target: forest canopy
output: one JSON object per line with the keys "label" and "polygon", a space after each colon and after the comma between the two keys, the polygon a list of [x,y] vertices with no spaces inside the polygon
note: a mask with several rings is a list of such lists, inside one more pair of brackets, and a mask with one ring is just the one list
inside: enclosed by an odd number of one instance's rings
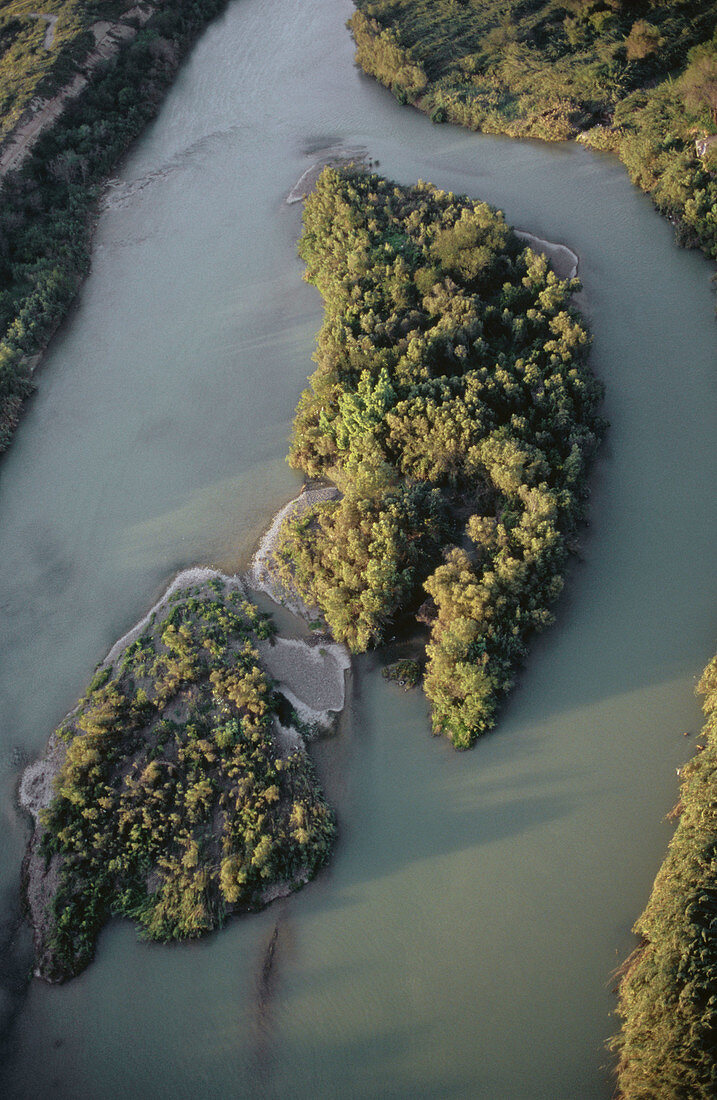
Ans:
{"label": "forest canopy", "polygon": [[400,187],[375,175],[326,168],[306,203],[300,249],[307,275],[324,297],[325,315],[315,356],[317,367],[298,406],[289,461],[312,478],[330,478],[342,489],[342,500],[318,505],[284,528],[281,550],[285,570],[308,602],[319,604],[335,637],[356,653],[384,641],[397,618],[412,613],[430,625],[425,682],[436,732],[444,732],[457,747],[466,747],[494,724],[497,703],[511,685],[531,633],[552,621],[551,605],[561,589],[569,544],[585,506],[587,467],[604,427],[597,413],[602,390],[585,365],[590,337],[569,301],[578,281],[561,281],[512,231],[499,211],[421,182],[415,187]]}

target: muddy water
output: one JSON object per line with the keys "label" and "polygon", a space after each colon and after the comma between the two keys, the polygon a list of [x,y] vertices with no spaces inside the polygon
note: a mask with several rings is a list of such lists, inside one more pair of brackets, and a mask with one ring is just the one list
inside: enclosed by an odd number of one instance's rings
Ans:
{"label": "muddy water", "polygon": [[[609,974],[633,943],[628,929],[644,902],[670,832],[662,818],[676,797],[676,772],[700,723],[693,681],[714,649],[716,521],[711,491],[717,442],[717,339],[707,261],[674,248],[670,231],[614,160],[579,149],[480,137],[430,123],[355,71],[344,23],[351,7],[335,0],[237,0],[200,41],[157,120],[119,172],[98,227],[92,273],[43,367],[40,390],[3,466],[0,487],[0,698],[2,855],[0,889],[8,948],[2,973],[9,1027],[5,1093],[13,1097],[327,1097],[608,1098],[603,1042],[613,1028]],[[539,641],[495,735],[460,757],[428,735],[424,701],[383,684],[370,657],[357,663],[354,703],[338,739],[317,748],[318,763],[340,816],[341,836],[330,870],[306,891],[199,944],[168,948],[139,944],[128,924],[106,930],[91,970],[67,987],[25,986],[27,937],[16,929],[18,869],[27,830],[13,803],[22,756],[35,755],[113,641],[142,614],[178,567],[207,562],[230,568],[245,562],[261,530],[298,484],[283,460],[292,410],[306,378],[321,305],[294,255],[300,212],[282,200],[314,156],[329,147],[365,149],[388,175],[408,183],[420,177],[498,204],[513,224],[578,251],[595,338],[594,368],[607,384],[611,432],[595,472],[591,521],[554,629]]]}

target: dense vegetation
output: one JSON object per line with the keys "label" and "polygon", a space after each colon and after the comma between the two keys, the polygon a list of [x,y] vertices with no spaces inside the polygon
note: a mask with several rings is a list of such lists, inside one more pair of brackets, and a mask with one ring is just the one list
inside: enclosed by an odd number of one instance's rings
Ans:
{"label": "dense vegetation", "polygon": [[[33,0],[5,0],[0,11],[0,139],[10,131],[36,96],[48,96],[74,74],[76,64],[86,56],[94,41],[88,29],[99,18],[111,18],[132,5],[118,0],[93,3],[82,0],[42,0],[41,4]],[[56,17],[51,33],[51,47],[46,49],[45,42],[48,25],[47,20],[37,17],[40,12],[45,16]]]}
{"label": "dense vegetation", "polygon": [[682,243],[700,245],[710,257],[717,258],[717,144],[699,156],[694,138],[717,133],[717,6],[713,0],[403,0],[356,0],[358,11],[351,20],[360,66],[392,89],[401,100],[416,103],[436,121],[450,121],[488,132],[562,140],[578,135],[587,145],[619,153],[634,181],[651,194],[659,209],[675,222]]}
{"label": "dense vegetation", "polygon": [[[59,121],[41,137],[19,171],[8,173],[0,191],[0,452],[6,448],[14,431],[22,402],[32,389],[27,360],[43,349],[66,312],[88,268],[92,215],[103,181],[118,158],[156,112],[182,58],[199,31],[224,5],[226,0],[173,0],[172,4],[163,5],[138,34],[117,56],[96,69],[89,85],[77,99],[70,101]],[[109,8],[132,6],[126,2]]]}
{"label": "dense vegetation", "polygon": [[664,863],[657,876],[647,907],[634,928],[643,941],[626,965],[620,988],[619,1013],[624,1019],[622,1030],[613,1043],[619,1054],[618,1077],[619,1095],[627,1100],[652,1100],[655,1096],[703,1100],[714,1100],[717,1090],[717,656],[705,670],[698,689],[703,694],[706,719],[699,751],[682,772],[681,800],[678,804],[679,822]]}
{"label": "dense vegetation", "polygon": [[343,492],[342,500],[318,505],[284,528],[280,553],[303,598],[320,606],[336,638],[357,652],[382,641],[396,616],[412,609],[431,629],[424,689],[432,703],[434,728],[463,748],[493,724],[497,700],[509,688],[531,632],[551,621],[550,606],[560,591],[569,544],[585,502],[586,468],[603,426],[595,414],[601,391],[584,363],[590,338],[568,301],[578,281],[562,282],[514,234],[498,211],[419,182],[417,188],[401,188],[376,176],[326,169],[306,202],[300,252],[325,302],[325,320],[318,338],[317,368],[298,407],[289,461],[311,477],[331,477]]}
{"label": "dense vegetation", "polygon": [[280,756],[271,729],[280,700],[261,668],[255,644],[273,633],[272,623],[236,590],[227,592],[218,578],[203,589],[177,591],[155,623],[111,664],[101,666],[85,696],[57,734],[68,743],[66,759],[55,785],[56,796],[43,815],[42,849],[47,858],[60,855],[60,877],[52,905],[46,978],[72,977],[91,960],[98,931],[111,913],[135,918],[148,938],[164,940],[197,936],[219,925],[228,911],[260,905],[271,883],[295,884],[313,875],[327,854],[335,827],[304,752]]}

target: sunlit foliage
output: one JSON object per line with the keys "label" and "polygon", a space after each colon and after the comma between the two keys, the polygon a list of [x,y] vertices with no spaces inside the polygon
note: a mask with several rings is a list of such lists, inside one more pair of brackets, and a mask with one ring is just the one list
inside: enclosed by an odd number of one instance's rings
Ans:
{"label": "sunlit foliage", "polygon": [[434,729],[464,748],[493,724],[497,702],[510,686],[530,633],[551,621],[550,606],[561,588],[569,538],[582,511],[587,464],[603,427],[595,412],[601,391],[584,364],[590,338],[568,301],[578,282],[560,282],[541,258],[524,247],[497,211],[422,183],[415,188],[398,187],[376,176],[326,169],[306,203],[300,251],[310,279],[324,295],[325,317],[316,352],[317,368],[297,411],[289,461],[313,477],[331,477],[343,492],[342,500],[320,504],[284,528],[281,549],[285,568],[306,600],[319,604],[334,635],[356,652],[383,641],[398,616],[421,607],[422,621],[431,621],[424,686],[432,705]]}
{"label": "sunlit foliage", "polygon": [[43,817],[45,856],[61,856],[59,885],[53,900],[50,979],[69,977],[81,970],[92,957],[96,936],[110,914],[134,917],[148,938],[164,940],[197,936],[221,924],[228,911],[261,905],[265,888],[276,882],[292,885],[311,877],[327,856],[334,827],[305,753],[279,754],[271,729],[279,700],[259,663],[255,640],[272,636],[273,624],[237,592],[225,592],[217,579],[206,590],[176,592],[166,615],[127,648],[117,664],[101,668],[85,696],[58,733],[68,743],[67,756],[56,782],[56,796]]}

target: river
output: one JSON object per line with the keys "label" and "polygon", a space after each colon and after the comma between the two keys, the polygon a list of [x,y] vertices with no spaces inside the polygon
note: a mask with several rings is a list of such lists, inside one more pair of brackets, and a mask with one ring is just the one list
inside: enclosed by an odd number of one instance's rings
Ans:
{"label": "river", "polygon": [[[2,466],[0,488],[0,732],[2,848],[0,890],[6,945],[2,974],[8,1031],[4,1068],[7,1098],[407,1098],[605,1098],[612,1094],[604,1041],[615,1028],[610,973],[634,944],[629,928],[641,910],[671,833],[663,818],[678,795],[675,770],[690,753],[701,720],[693,683],[715,647],[717,525],[712,490],[717,439],[717,332],[708,261],[674,246],[671,231],[613,158],[579,148],[480,136],[429,122],[354,69],[346,0],[236,0],[202,37],[153,124],[121,167],[98,224],[91,273],[42,366],[39,390]],[[606,382],[610,433],[594,470],[590,520],[553,628],[538,640],[494,734],[463,755],[429,736],[423,697],[384,684],[372,656],[356,662],[353,702],[339,735],[314,753],[340,822],[340,838],[329,870],[301,893],[198,943],[169,947],[142,945],[127,922],[107,927],[90,970],[63,988],[26,981],[28,935],[17,924],[18,869],[29,830],[13,799],[22,761],[37,755],[107,649],[152,603],[176,569],[195,563],[241,567],[275,510],[295,493],[299,481],[283,462],[292,412],[308,373],[322,306],[295,254],[301,212],[282,201],[317,149],[364,148],[387,175],[408,184],[420,178],[497,204],[512,224],[577,250],[594,338],[593,369]]]}

